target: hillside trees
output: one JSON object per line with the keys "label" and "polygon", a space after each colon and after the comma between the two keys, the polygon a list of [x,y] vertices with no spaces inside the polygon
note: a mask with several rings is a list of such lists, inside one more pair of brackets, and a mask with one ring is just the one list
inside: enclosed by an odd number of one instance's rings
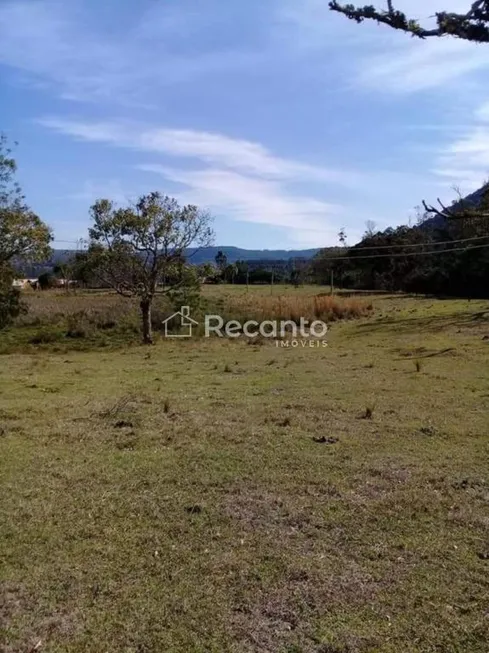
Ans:
{"label": "hillside trees", "polygon": [[365,289],[377,289],[395,291],[404,290],[412,275],[420,274],[421,270],[425,271],[426,257],[417,255],[434,248],[431,245],[431,234],[419,229],[403,226],[395,228],[389,228],[384,231],[371,234],[366,234],[363,240],[348,251],[349,259],[348,263],[350,270],[354,271],[358,287]]}
{"label": "hillside trees", "polygon": [[153,301],[157,292],[174,295],[177,288],[185,285],[188,276],[185,272],[184,255],[189,246],[206,247],[212,243],[213,235],[210,216],[193,205],[180,206],[175,199],[154,192],[139,198],[135,205],[119,208],[107,199],[98,200],[90,209],[93,225],[89,231],[90,244],[88,252],[90,268],[104,284],[109,285],[124,297],[136,297],[139,301],[142,325],[143,343],[152,344],[151,311]]}
{"label": "hillside trees", "polygon": [[477,208],[467,206],[464,218],[460,218],[460,205],[455,207],[453,215],[441,214],[435,222],[428,215],[415,227],[402,226],[373,233],[366,233],[361,242],[354,246],[341,251],[322,250],[313,261],[314,276],[318,282],[326,284],[332,269],[336,278],[340,277],[340,265],[344,287],[366,290],[403,291],[437,295],[448,295],[464,297],[489,297],[489,234],[483,201]]}

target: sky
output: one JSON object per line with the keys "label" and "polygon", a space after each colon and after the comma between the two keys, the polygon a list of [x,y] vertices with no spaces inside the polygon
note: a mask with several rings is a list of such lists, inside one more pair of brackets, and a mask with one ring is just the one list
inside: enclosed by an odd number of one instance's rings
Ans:
{"label": "sky", "polygon": [[[109,198],[121,206],[154,189],[212,212],[217,244],[264,249],[321,247],[338,244],[338,231],[346,229],[349,245],[359,240],[370,220],[380,229],[414,221],[422,199],[451,201],[455,187],[466,193],[480,187],[489,175],[489,47],[447,38],[421,41],[372,22],[358,25],[329,10],[327,0],[74,0],[0,0],[0,129],[14,142],[19,178],[31,207],[53,228],[58,248],[86,237],[90,223],[89,208],[97,198]],[[399,0],[396,6],[429,25],[436,9],[465,10],[468,0]]]}

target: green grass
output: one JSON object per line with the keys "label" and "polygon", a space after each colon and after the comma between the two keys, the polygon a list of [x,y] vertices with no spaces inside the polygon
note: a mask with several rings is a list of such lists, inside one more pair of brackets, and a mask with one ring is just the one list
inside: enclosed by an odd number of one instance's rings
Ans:
{"label": "green grass", "polygon": [[8,653],[35,650],[52,653],[120,651],[127,653],[371,653],[486,653],[489,634],[489,512],[488,435],[489,382],[489,303],[379,296],[372,317],[332,325],[327,348],[282,349],[269,342],[251,345],[241,340],[160,340],[153,348],[135,346],[103,351],[56,351],[40,348],[0,357],[0,486],[2,572],[0,649]]}

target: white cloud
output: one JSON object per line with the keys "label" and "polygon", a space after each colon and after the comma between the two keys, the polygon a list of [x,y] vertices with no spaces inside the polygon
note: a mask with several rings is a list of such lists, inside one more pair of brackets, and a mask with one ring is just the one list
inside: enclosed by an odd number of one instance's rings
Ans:
{"label": "white cloud", "polygon": [[338,205],[316,199],[300,192],[294,193],[292,188],[305,182],[316,181],[354,185],[355,174],[319,167],[276,156],[261,144],[239,139],[233,139],[220,134],[187,130],[174,130],[162,128],[149,128],[121,122],[88,123],[58,119],[45,119],[38,122],[45,126],[78,139],[159,154],[167,159],[190,159],[200,167],[196,169],[177,168],[173,165],[154,163],[141,164],[137,166],[140,171],[159,174],[174,184],[182,185],[184,201],[190,201],[209,208],[220,215],[247,222],[266,224],[287,229],[291,239],[313,239],[316,245],[335,241],[341,219],[344,215],[343,209]]}
{"label": "white cloud", "polygon": [[366,86],[403,93],[420,91],[433,88],[441,88],[459,79],[486,68],[489,66],[489,50],[461,40],[444,38],[439,39],[401,43],[391,46],[388,58],[384,53],[367,56],[363,63],[358,80]]}
{"label": "white cloud", "polygon": [[[0,62],[24,72],[31,85],[45,84],[53,86],[62,97],[70,100],[120,102],[137,106],[150,106],[157,90],[178,82],[187,81],[199,75],[237,69],[256,63],[257,53],[217,48],[191,54],[176,54],[183,52],[182,43],[191,43],[196,30],[205,29],[210,19],[206,11],[192,12],[164,6],[160,3],[138,13],[134,23],[115,32],[110,24],[105,28],[98,20],[103,14],[103,8],[97,13],[91,13],[81,0],[72,0],[68,3],[57,0],[3,0],[0,5]],[[114,4],[112,11],[117,12],[118,6]],[[120,23],[123,19],[117,14]]]}
{"label": "white cloud", "polygon": [[[90,143],[101,143],[157,155],[157,160],[139,165],[140,170],[160,174],[170,182],[183,186],[177,194],[185,200],[210,207],[213,211],[236,220],[281,226],[302,243],[311,238],[311,243],[332,244],[337,242],[336,235],[341,225],[347,226],[352,241],[361,236],[364,220],[371,219],[386,226],[401,218],[431,190],[433,182],[426,175],[370,168],[365,174],[355,171],[316,166],[304,162],[278,156],[260,144],[219,134],[192,130],[177,130],[116,121],[94,123],[56,118],[39,120],[42,125],[59,132]],[[342,188],[348,188],[347,205],[323,199],[327,197],[337,197]],[[311,187],[320,197],[312,195]]]}
{"label": "white cloud", "polygon": [[[439,153],[440,145],[431,143],[419,172],[413,172],[420,157],[409,156],[418,144],[414,133],[394,144],[391,130],[388,142],[382,124],[373,123],[370,108],[377,110],[373,93],[360,108],[358,101],[359,88],[397,94],[440,88],[458,110],[467,81],[489,64],[489,49],[449,39],[422,41],[368,22],[360,26],[330,11],[326,0],[270,0],[267,19],[257,25],[269,38],[264,43],[250,35],[226,30],[216,19],[219,0],[209,1],[213,9],[208,11],[195,0],[130,5],[132,22],[122,10],[112,25],[105,3],[86,3],[82,0],[0,0],[0,62],[22,71],[30,84],[45,84],[66,98],[108,102],[115,105],[157,105],[169,120],[191,120],[192,111],[199,125],[217,125],[222,117],[237,135],[242,134],[242,121],[254,131],[258,113],[241,104],[235,116],[218,106],[222,89],[212,98],[221,72],[259,70],[256,78],[235,76],[224,92],[232,98],[235,91],[252,104],[266,101],[262,75],[265,63],[280,64],[280,72],[273,82],[286,84],[284,71],[290,71],[292,86],[303,74],[313,93],[277,106],[277,129],[273,136],[294,147],[289,130],[303,116],[311,116],[311,128],[298,130],[304,141],[317,139],[313,146],[316,158],[327,138],[323,122],[332,133],[337,125],[360,118],[380,136],[374,148],[355,128],[346,149],[363,161],[368,156],[369,164],[364,173],[328,165],[316,165],[271,151],[260,143],[205,130],[156,127],[133,122],[48,119],[40,121],[45,127],[81,140],[144,152],[145,170],[164,174],[169,182],[182,185],[184,193],[234,219],[271,224],[288,229],[298,239],[320,238],[334,243],[339,224],[362,224],[367,218],[392,223],[404,217],[406,209],[431,193],[439,179],[474,185],[485,176],[487,132],[483,116],[489,116],[489,106],[482,107],[474,127],[450,136],[452,143]],[[445,1],[404,0],[397,4],[422,20],[445,6]],[[417,116],[406,115],[402,98],[396,98],[390,117],[402,127],[408,119],[418,129]],[[443,111],[445,119],[435,126],[446,129],[448,107],[440,102],[423,118],[432,124]],[[88,181],[78,199],[91,199],[103,189]],[[196,89],[206,95],[203,108],[187,101]],[[194,76],[211,75],[211,84],[194,85]],[[382,157],[393,164],[388,171],[374,169]],[[342,192],[350,209],[338,207],[335,200]],[[122,198],[124,189],[108,186],[111,195]],[[337,152],[343,148],[341,137],[330,139]],[[250,10],[252,19],[262,6],[257,1]],[[214,31],[224,36],[219,45],[213,42]],[[465,2],[452,2],[450,9],[465,7]],[[424,171],[433,165],[436,177]],[[276,89],[271,85],[272,108]],[[107,0],[116,9],[119,0]],[[324,159],[335,162],[327,151]],[[269,19],[275,7],[275,23]],[[232,13],[232,6],[221,11]]]}
{"label": "white cloud", "polygon": [[91,142],[99,142],[146,151],[181,157],[191,157],[212,165],[221,165],[248,174],[256,174],[263,178],[329,182],[353,186],[360,182],[360,174],[351,171],[310,165],[305,163],[276,156],[261,144],[241,139],[233,139],[221,134],[191,130],[179,130],[163,128],[145,127],[136,123],[129,123],[116,121],[95,123],[91,123],[55,118],[47,118],[37,121],[43,125],[58,132]]}
{"label": "white cloud", "polygon": [[488,122],[489,124],[489,102],[486,102],[486,103],[479,107],[476,112],[476,118],[482,121]]}
{"label": "white cloud", "polygon": [[232,216],[236,220],[282,227],[300,232],[302,229],[319,233],[330,242],[338,231],[336,221],[343,211],[340,207],[308,197],[294,196],[287,194],[279,183],[250,177],[233,171],[215,168],[203,170],[179,170],[152,164],[144,164],[137,167],[142,170],[159,174],[171,181],[186,186],[188,200]]}
{"label": "white cloud", "polygon": [[475,111],[473,123],[466,128],[464,133],[456,138],[441,150],[434,172],[439,175],[448,179],[455,185],[459,186],[465,191],[474,190],[481,187],[482,183],[488,179],[489,175],[489,104],[484,104]]}

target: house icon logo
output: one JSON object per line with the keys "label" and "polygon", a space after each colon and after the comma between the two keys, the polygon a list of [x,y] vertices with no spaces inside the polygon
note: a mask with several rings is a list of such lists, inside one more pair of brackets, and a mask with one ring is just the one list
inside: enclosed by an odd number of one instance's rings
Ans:
{"label": "house icon logo", "polygon": [[[187,338],[191,337],[193,328],[199,323],[190,317],[190,306],[182,306],[180,310],[171,315],[162,322],[164,329],[164,336],[170,338]],[[177,333],[170,333],[169,331],[172,322],[177,320],[179,320],[181,332]]]}

